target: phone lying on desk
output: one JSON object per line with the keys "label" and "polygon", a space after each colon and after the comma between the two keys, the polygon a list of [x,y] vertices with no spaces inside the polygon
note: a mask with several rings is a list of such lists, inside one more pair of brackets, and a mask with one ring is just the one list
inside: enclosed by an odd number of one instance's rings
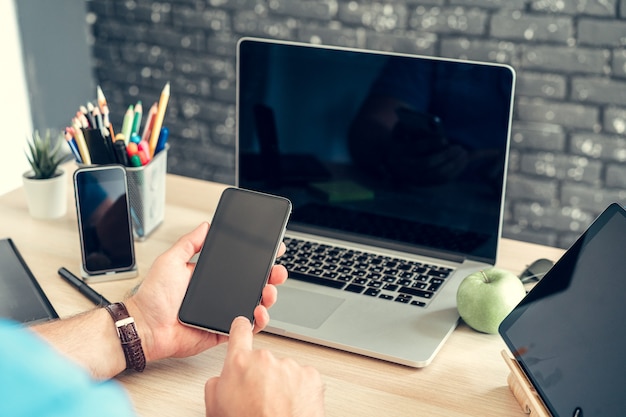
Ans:
{"label": "phone lying on desk", "polygon": [[93,282],[134,277],[137,273],[135,258],[134,243],[127,183],[126,170],[120,165],[83,166],[74,172],[74,185],[82,260],[81,273],[84,280]]}
{"label": "phone lying on desk", "polygon": [[179,319],[182,324],[228,335],[233,319],[238,316],[246,316],[254,324],[254,310],[261,300],[262,291],[267,282],[281,243],[291,210],[291,203],[287,198],[236,188],[226,188],[220,199],[179,312]]}

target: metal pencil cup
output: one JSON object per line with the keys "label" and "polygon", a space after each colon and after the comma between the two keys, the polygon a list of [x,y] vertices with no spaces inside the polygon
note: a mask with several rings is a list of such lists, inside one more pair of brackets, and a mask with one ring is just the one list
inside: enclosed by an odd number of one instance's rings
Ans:
{"label": "metal pencil cup", "polygon": [[155,155],[154,157],[147,165],[139,167],[126,167],[127,175],[131,213],[135,240],[143,240],[151,234],[162,222],[164,218],[165,210],[166,179],[167,165],[167,153],[169,146],[168,144],[164,149]]}

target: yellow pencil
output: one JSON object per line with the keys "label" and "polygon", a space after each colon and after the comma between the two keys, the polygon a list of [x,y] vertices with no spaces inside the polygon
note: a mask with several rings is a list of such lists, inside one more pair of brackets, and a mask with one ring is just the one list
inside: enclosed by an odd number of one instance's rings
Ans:
{"label": "yellow pencil", "polygon": [[162,125],[164,117],[170,94],[170,84],[168,81],[162,91],[157,109],[157,113],[154,118],[154,122],[152,128],[149,144],[150,156],[153,157],[154,155],[158,140],[159,135]]}

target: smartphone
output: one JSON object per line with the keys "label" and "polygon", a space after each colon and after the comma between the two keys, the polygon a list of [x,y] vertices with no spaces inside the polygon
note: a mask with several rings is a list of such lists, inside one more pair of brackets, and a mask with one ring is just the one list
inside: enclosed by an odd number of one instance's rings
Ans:
{"label": "smartphone", "polygon": [[291,211],[291,202],[283,197],[233,187],[224,190],[220,199],[179,311],[179,321],[184,324],[222,334],[228,334],[233,319],[238,316],[245,316],[254,324],[254,309],[260,303],[263,289],[266,284],[279,249]]}
{"label": "smartphone", "polygon": [[126,172],[125,168],[120,165],[96,165],[81,167],[74,172],[74,185],[81,253],[81,275],[87,281],[101,281],[133,277],[137,275],[137,271]]}

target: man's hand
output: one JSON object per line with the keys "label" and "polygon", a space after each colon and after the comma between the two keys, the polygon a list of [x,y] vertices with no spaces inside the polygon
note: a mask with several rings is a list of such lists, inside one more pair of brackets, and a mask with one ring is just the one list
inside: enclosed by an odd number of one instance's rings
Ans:
{"label": "man's hand", "polygon": [[324,415],[324,404],[323,385],[318,371],[311,367],[302,367],[291,359],[277,359],[269,351],[252,349],[253,335],[251,324],[246,317],[238,317],[232,322],[227,353],[221,376],[208,379],[205,388],[206,417],[246,416],[251,417],[319,417]]}

